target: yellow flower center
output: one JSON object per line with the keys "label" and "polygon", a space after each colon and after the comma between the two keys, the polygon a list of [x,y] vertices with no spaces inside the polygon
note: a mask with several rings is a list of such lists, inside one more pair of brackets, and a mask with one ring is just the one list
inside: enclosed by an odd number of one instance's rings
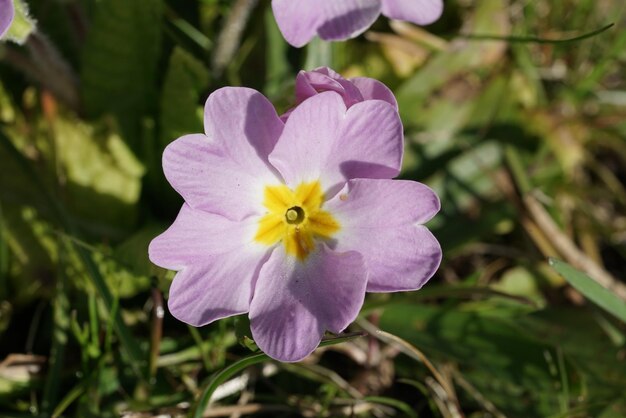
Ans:
{"label": "yellow flower center", "polygon": [[263,203],[269,212],[260,219],[258,229],[254,239],[258,242],[268,245],[274,245],[282,241],[285,246],[286,252],[300,260],[304,260],[315,247],[314,239],[328,239],[340,229],[340,225],[329,212],[322,210],[322,205],[324,201],[324,197],[319,180],[308,183],[302,183],[293,191],[284,185],[272,186],[265,186]]}

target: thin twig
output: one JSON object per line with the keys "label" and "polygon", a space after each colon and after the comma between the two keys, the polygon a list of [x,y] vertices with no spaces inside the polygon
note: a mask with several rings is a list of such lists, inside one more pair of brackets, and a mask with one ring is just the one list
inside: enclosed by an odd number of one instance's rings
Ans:
{"label": "thin twig", "polygon": [[241,42],[242,35],[251,14],[258,1],[259,0],[237,0],[232,8],[228,17],[224,23],[221,31],[218,37],[216,48],[212,60],[212,71],[216,77],[220,77],[226,67],[233,59]]}
{"label": "thin twig", "polygon": [[546,210],[532,194],[527,194],[523,199],[524,205],[535,222],[544,232],[549,239],[551,243],[566,260],[575,267],[583,271],[602,286],[610,290],[623,300],[626,301],[626,286],[615,278],[611,274],[580,250],[565,233],[563,233]]}
{"label": "thin twig", "polygon": [[29,36],[25,44],[28,56],[13,47],[8,47],[2,57],[6,62],[17,70],[23,73],[48,90],[56,97],[74,111],[78,111],[80,103],[78,88],[78,78],[72,69],[51,41],[45,36],[39,32],[35,32]]}
{"label": "thin twig", "polygon": [[444,417],[445,418],[462,418],[463,416],[460,412],[456,402],[450,398],[448,392],[442,387],[438,381],[428,376],[425,380],[426,385],[429,387],[433,395],[433,398],[437,406]]}
{"label": "thin twig", "polygon": [[153,288],[152,292],[153,310],[152,314],[151,335],[150,358],[150,373],[152,377],[155,377],[158,366],[158,361],[163,333],[164,304],[162,292],[157,288]]}
{"label": "thin twig", "polygon": [[499,418],[507,418],[502,412],[498,410],[496,406],[479,391],[470,383],[465,378],[458,370],[454,369],[452,371],[453,377],[457,382],[461,388],[462,388],[476,400],[480,404],[484,407],[487,412],[491,413],[494,417]]}
{"label": "thin twig", "polygon": [[361,319],[356,322],[369,333],[375,336],[385,343],[393,345],[405,354],[423,363],[428,368],[439,384],[447,393],[447,397],[453,400],[458,404],[457,398],[453,386],[450,381],[443,376],[426,356],[426,355],[417,348],[399,337],[381,330],[376,327],[372,324],[365,320]]}

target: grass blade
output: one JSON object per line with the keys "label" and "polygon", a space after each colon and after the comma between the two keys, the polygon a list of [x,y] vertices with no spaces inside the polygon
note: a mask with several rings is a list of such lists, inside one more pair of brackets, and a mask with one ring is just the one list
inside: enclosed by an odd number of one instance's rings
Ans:
{"label": "grass blade", "polygon": [[562,261],[550,258],[549,262],[552,267],[575,288],[590,300],[622,321],[626,323],[626,304],[610,291],[602,286],[585,274],[577,270],[570,265]]}
{"label": "grass blade", "polygon": [[367,396],[363,400],[373,403],[383,405],[390,406],[404,413],[406,417],[414,418],[418,417],[417,413],[413,410],[411,406],[406,403],[396,399],[388,397],[380,396]]}
{"label": "grass blade", "polygon": [[598,29],[572,38],[560,39],[553,39],[530,36],[503,36],[484,34],[473,34],[461,35],[462,38],[473,40],[490,40],[505,41],[511,43],[527,43],[550,44],[561,44],[581,41],[598,35],[606,31],[615,25],[613,22]]}

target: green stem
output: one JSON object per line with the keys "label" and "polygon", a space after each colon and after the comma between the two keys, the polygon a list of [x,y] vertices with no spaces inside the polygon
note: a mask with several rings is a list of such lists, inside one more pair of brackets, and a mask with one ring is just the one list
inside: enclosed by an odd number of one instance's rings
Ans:
{"label": "green stem", "polygon": [[[221,371],[214,375],[206,385],[203,390],[194,409],[190,413],[190,418],[202,418],[210,402],[211,397],[217,388],[233,376],[248,367],[257,364],[270,360],[270,357],[263,353],[259,353],[242,359],[228,366]],[[366,335],[362,333],[353,333],[338,336],[330,339],[324,340],[320,343],[320,347],[342,343]]]}
{"label": "green stem", "polygon": [[325,66],[328,67],[333,68],[333,47],[331,43],[316,37],[307,45],[307,56],[304,68],[306,70],[311,70],[316,68]]}

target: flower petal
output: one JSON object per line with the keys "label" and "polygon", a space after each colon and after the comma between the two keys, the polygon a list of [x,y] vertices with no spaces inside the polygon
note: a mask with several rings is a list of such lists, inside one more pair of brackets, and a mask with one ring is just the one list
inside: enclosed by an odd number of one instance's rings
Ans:
{"label": "flower petal", "polygon": [[281,32],[288,43],[296,47],[301,47],[308,43],[317,33],[317,28],[321,25],[325,15],[318,5],[309,0],[272,0],[272,6],[275,18]]}
{"label": "flower petal", "polygon": [[442,255],[440,245],[426,227],[419,225],[431,219],[438,211],[440,207],[439,200],[435,193],[426,186],[416,181],[358,179],[350,181],[338,194],[325,204],[324,208],[332,214],[342,226],[335,236],[335,251],[356,251],[363,255],[369,273],[368,292],[389,292],[419,289],[431,278],[439,266]]}
{"label": "flower petal", "polygon": [[363,101],[363,97],[358,88],[352,83],[328,67],[322,67],[311,71],[301,71],[297,74],[295,91],[297,103],[301,103],[310,97],[324,91],[334,91],[340,94],[344,100],[346,107],[349,107],[358,102]]}
{"label": "flower petal", "polygon": [[258,226],[255,218],[242,222],[232,221],[222,216],[195,209],[184,203],[174,223],[165,232],[153,239],[148,248],[149,257],[152,262],[161,267],[172,270],[180,270],[186,267],[203,262],[206,256],[219,254],[253,245],[255,232]]}
{"label": "flower petal", "polygon": [[180,320],[195,326],[201,326],[221,318],[247,312],[252,295],[253,285],[261,265],[267,253],[267,249],[254,243],[253,238],[256,222],[233,222],[221,216],[194,209],[184,204],[178,216],[170,228],[151,242],[149,248],[149,257],[152,262],[162,267],[174,270],[181,270],[175,277],[170,290],[168,305],[172,314]]}
{"label": "flower petal", "polygon": [[319,250],[309,255],[303,262],[286,254],[282,246],[275,249],[268,260],[261,269],[250,308],[251,329],[254,340],[261,349],[272,358],[282,361],[292,362],[301,360],[312,352],[320,342],[325,330],[338,333],[344,330],[356,317],[363,303],[367,278],[363,258],[356,252],[336,253],[321,245]]}
{"label": "flower petal", "polygon": [[217,90],[210,95],[205,104],[204,115],[205,132],[208,137],[222,144],[224,150],[235,156],[242,154],[248,157],[256,156],[263,162],[267,162],[267,157],[272,150],[282,132],[284,124],[280,120],[273,105],[265,96],[253,89],[241,87],[226,87]]}
{"label": "flower petal", "polygon": [[169,145],[163,154],[163,166],[166,177],[190,206],[238,220],[262,210],[261,206],[264,184],[278,182],[277,178],[267,161],[267,157],[280,135],[284,126],[271,103],[259,93],[251,89],[243,88],[223,88],[215,92],[208,98],[205,108],[205,122],[206,136],[200,134],[183,136]]}
{"label": "flower petal", "polygon": [[398,109],[398,105],[395,97],[393,93],[386,85],[375,79],[363,77],[357,77],[349,80],[359,91],[363,98],[363,100],[382,100],[392,105],[396,109]]}
{"label": "flower petal", "polygon": [[322,25],[318,27],[317,31],[320,37],[325,40],[343,40],[356,37],[365,31],[375,22],[381,11],[381,0],[319,0],[313,3],[322,5],[325,13],[325,18]]}
{"label": "flower petal", "polygon": [[13,20],[14,16],[13,0],[0,0],[0,39],[7,32]]}
{"label": "flower petal", "polygon": [[306,0],[272,0],[272,6],[277,23],[286,40],[293,46],[300,47],[308,43],[318,32],[322,39],[331,40],[342,40],[357,36],[368,28],[376,19],[380,13],[381,7],[380,0],[320,0],[316,1]]}
{"label": "flower petal", "polygon": [[382,0],[382,13],[386,16],[392,19],[407,21],[420,25],[427,25],[436,21],[441,15],[443,11],[443,0]]}
{"label": "flower petal", "polygon": [[401,121],[396,110],[388,103],[376,100],[358,103],[347,110],[341,96],[333,92],[324,92],[306,100],[291,113],[285,125],[285,129],[269,158],[271,163],[282,175],[287,185],[294,189],[299,183],[320,180],[325,191],[336,187],[351,178],[391,178],[399,173],[403,149],[403,134]]}

